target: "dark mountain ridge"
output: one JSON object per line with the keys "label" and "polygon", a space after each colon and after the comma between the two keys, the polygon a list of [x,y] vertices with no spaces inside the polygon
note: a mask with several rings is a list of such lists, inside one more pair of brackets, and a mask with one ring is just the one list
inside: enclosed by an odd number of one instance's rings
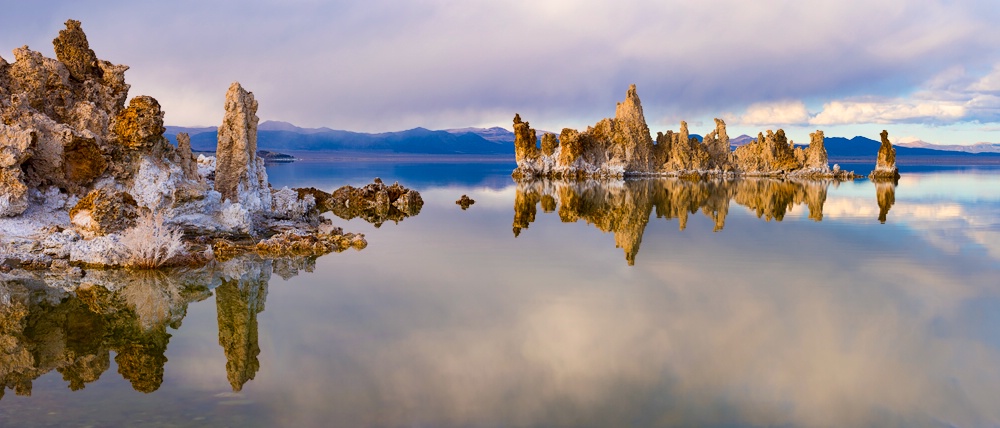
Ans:
{"label": "dark mountain ridge", "polygon": [[[404,154],[513,156],[514,133],[501,127],[483,128],[463,128],[443,130],[431,130],[420,127],[402,131],[379,133],[365,133],[323,128],[302,128],[286,122],[266,121],[258,126],[258,149],[274,151],[343,151]],[[825,137],[825,147],[831,160],[845,159],[874,160],[881,142],[865,137],[857,136],[849,139],[842,137]],[[943,159],[972,158],[1000,163],[1000,153],[977,153],[909,147],[896,145],[897,155],[900,159],[934,157]],[[176,133],[187,132],[191,137],[192,148],[197,151],[215,151],[217,136],[215,127],[186,127],[167,126],[166,137],[176,143]],[[753,137],[742,135],[732,139],[733,147],[753,142]],[[696,134],[690,135],[700,141],[702,136]]]}

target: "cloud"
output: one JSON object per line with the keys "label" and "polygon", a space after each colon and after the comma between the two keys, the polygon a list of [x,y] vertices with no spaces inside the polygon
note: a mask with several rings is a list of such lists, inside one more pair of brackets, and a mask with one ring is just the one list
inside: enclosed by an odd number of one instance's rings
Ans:
{"label": "cloud", "polygon": [[834,101],[824,105],[822,111],[808,121],[812,125],[835,125],[842,124],[875,123],[883,124],[905,122],[919,122],[923,123],[938,121],[948,122],[962,120],[966,115],[967,109],[962,104],[930,101],[917,102],[903,99],[882,101]]}
{"label": "cloud", "polygon": [[800,101],[790,100],[781,101],[764,103],[756,103],[749,106],[744,114],[736,119],[735,124],[759,126],[763,125],[786,124],[805,124],[811,119],[804,103]]}
{"label": "cloud", "polygon": [[711,117],[752,104],[802,100],[810,105],[860,96],[894,98],[957,64],[974,70],[1000,63],[1000,32],[994,23],[1000,21],[1000,12],[991,2],[842,1],[819,6],[797,2],[712,0],[701,2],[634,0],[622,2],[446,1],[397,2],[391,1],[202,2],[190,0],[157,3],[113,1],[99,3],[62,0],[43,4],[27,3],[0,23],[0,52],[28,43],[45,54],[65,18],[80,19],[99,58],[132,66],[127,76],[135,94],[151,94],[161,102],[172,125],[212,124],[221,120],[223,94],[231,81],[240,80],[261,102],[261,119],[281,118],[303,126],[325,126],[364,131],[388,131],[417,126],[454,127],[473,123],[507,125],[515,111],[542,128],[582,127],[611,115],[630,83],[637,83],[647,117]]}

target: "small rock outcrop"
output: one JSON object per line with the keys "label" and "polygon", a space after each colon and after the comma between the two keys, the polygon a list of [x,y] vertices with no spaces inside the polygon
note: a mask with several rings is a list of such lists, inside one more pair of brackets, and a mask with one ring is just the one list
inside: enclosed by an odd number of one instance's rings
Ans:
{"label": "small rock outcrop", "polygon": [[423,200],[418,192],[404,187],[397,182],[388,186],[384,184],[380,178],[375,178],[373,182],[360,188],[347,185],[335,190],[329,197],[327,204],[330,208],[332,213],[341,218],[348,220],[359,217],[379,228],[386,221],[392,221],[397,223],[405,218],[418,215],[423,205]]}
{"label": "small rock outcrop", "polygon": [[462,210],[466,210],[476,202],[465,194],[464,193],[455,203],[460,206]]}
{"label": "small rock outcrop", "polygon": [[877,157],[876,166],[874,170],[870,173],[869,178],[874,179],[899,179],[899,173],[896,164],[896,152],[888,138],[888,132],[884,130],[880,133],[881,139],[881,145]]}

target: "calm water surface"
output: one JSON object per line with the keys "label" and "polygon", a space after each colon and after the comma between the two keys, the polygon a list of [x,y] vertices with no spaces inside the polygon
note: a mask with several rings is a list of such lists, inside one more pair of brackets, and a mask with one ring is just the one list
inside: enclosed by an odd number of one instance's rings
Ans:
{"label": "calm water surface", "polygon": [[[862,180],[840,184],[758,180],[695,182],[657,180],[578,184],[543,182],[514,184],[507,163],[426,165],[300,162],[269,168],[272,184],[330,189],[346,184],[362,185],[375,176],[418,189],[426,202],[419,215],[376,228],[360,220],[333,220],[347,231],[366,233],[369,247],[305,261],[244,261],[212,271],[104,279],[105,284],[65,293],[37,283],[3,285],[8,318],[22,321],[0,325],[0,379],[7,388],[0,401],[0,426],[429,426],[1000,426],[1000,169],[927,169],[904,175],[896,186]],[[464,212],[454,201],[464,193],[477,202]]]}

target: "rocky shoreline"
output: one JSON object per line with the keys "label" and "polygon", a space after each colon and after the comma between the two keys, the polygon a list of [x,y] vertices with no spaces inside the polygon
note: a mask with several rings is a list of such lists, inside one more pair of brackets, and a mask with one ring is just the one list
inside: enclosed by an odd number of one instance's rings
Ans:
{"label": "rocky shoreline", "polygon": [[[849,180],[861,177],[836,165],[830,168],[822,130],[811,134],[808,147],[797,147],[786,136],[783,130],[760,133],[755,141],[732,150],[724,121],[715,118],[716,127],[700,141],[689,136],[687,122],[681,122],[679,132],[658,132],[654,143],[646,123],[635,85],[631,85],[623,102],[617,104],[615,118],[606,118],[582,132],[568,128],[563,129],[558,137],[552,133],[543,134],[539,145],[535,130],[516,113],[513,121],[515,140],[515,159],[518,165],[511,175],[516,179],[529,179],[539,177],[562,179],[583,179],[634,176],[659,176],[696,178],[745,176],[752,177],[784,177]],[[877,166],[871,178],[898,178],[898,170],[895,165],[895,152],[883,131]]]}
{"label": "rocky shoreline", "polygon": [[129,88],[123,76],[128,67],[97,59],[78,21],[69,20],[54,42],[57,59],[47,58],[25,46],[15,50],[13,64],[0,57],[0,274],[22,269],[48,269],[77,272],[81,267],[136,268],[195,266],[248,253],[264,257],[295,255],[314,256],[368,245],[363,234],[346,233],[320,214],[336,204],[318,207],[317,197],[343,204],[350,197],[356,207],[362,200],[379,209],[402,197],[405,215],[415,215],[422,203],[418,193],[398,185],[392,186],[393,201],[383,201],[386,191],[342,196],[270,186],[262,157],[257,154],[257,100],[236,81],[226,93],[224,119],[219,129],[216,156],[193,155],[188,134],[178,134],[176,148],[164,137],[163,112],[154,97],[135,96],[125,105]]}

